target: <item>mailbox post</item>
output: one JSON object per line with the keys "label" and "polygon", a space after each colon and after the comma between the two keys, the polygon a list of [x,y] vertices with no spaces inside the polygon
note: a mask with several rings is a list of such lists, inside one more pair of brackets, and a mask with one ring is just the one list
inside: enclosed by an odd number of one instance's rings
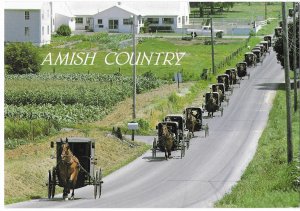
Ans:
{"label": "mailbox post", "polygon": [[128,129],[131,130],[132,130],[132,141],[134,141],[135,130],[139,129],[138,128],[138,123],[136,122],[132,122],[128,123]]}

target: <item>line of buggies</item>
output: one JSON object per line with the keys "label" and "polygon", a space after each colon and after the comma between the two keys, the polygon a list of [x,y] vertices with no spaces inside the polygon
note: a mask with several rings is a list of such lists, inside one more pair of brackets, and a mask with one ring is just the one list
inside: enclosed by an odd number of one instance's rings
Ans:
{"label": "line of buggies", "polygon": [[156,126],[158,138],[154,138],[152,152],[152,158],[156,158],[157,151],[165,152],[165,159],[170,158],[172,151],[180,151],[180,158],[184,158],[186,149],[189,149],[190,141],[196,131],[205,131],[205,137],[208,135],[209,129],[207,124],[203,125],[203,108],[199,107],[186,107],[182,114],[169,114]]}
{"label": "line of buggies", "polygon": [[252,48],[251,52],[249,52],[245,53],[244,58],[244,63],[245,61],[248,67],[252,66],[256,66],[258,62],[263,62],[263,59],[266,54],[266,53],[270,53],[270,48],[272,45],[272,37],[270,36],[264,36],[264,40]]}

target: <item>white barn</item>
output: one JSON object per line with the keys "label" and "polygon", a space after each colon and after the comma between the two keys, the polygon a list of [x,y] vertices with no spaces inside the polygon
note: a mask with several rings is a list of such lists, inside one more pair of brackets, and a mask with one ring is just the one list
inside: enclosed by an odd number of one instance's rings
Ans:
{"label": "white barn", "polygon": [[30,42],[36,45],[40,46],[45,44],[49,44],[51,41],[52,23],[51,25],[52,15],[52,8],[50,2],[46,2],[14,1],[6,1],[4,4],[4,42]]}

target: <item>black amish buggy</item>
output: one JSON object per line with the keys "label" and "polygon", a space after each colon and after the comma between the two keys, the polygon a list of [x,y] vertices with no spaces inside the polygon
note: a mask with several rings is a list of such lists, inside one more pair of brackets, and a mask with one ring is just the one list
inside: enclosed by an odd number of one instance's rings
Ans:
{"label": "black amish buggy", "polygon": [[[203,108],[199,107],[192,106],[190,107],[185,108],[184,112],[186,120],[188,121],[189,115],[190,114],[194,116],[196,120],[196,125],[195,123],[194,131],[198,131],[205,130],[205,137],[207,136],[208,132],[208,127],[207,123],[205,126],[203,123],[203,115],[202,115],[204,111],[203,112]],[[191,130],[190,132],[192,132]]]}
{"label": "black amish buggy", "polygon": [[268,42],[268,46],[271,47],[272,45],[272,36],[268,35],[266,36],[264,36],[264,41],[267,41]]}
{"label": "black amish buggy", "polygon": [[255,48],[251,51],[256,55],[256,59],[258,63],[259,62],[261,61],[262,54],[260,49],[259,48]]}
{"label": "black amish buggy", "polygon": [[269,52],[269,46],[268,41],[261,41],[260,44],[264,45],[264,48],[265,52]]}
{"label": "black amish buggy", "polygon": [[249,79],[250,75],[250,74],[247,73],[247,63],[245,62],[240,62],[236,64],[238,77],[241,78],[246,77],[244,76],[248,76]]}
{"label": "black amish buggy", "polygon": [[158,150],[166,153],[166,141],[163,135],[163,127],[166,126],[168,130],[168,132],[172,138],[172,142],[173,142],[172,146],[171,151],[175,151],[180,150],[181,152],[181,157],[182,159],[185,155],[185,138],[181,140],[180,135],[181,132],[180,129],[179,123],[175,121],[164,121],[159,123],[158,123],[157,127],[156,125],[158,139],[154,138],[152,152],[152,158],[155,158]]}
{"label": "black amish buggy", "polygon": [[250,66],[252,66],[256,65],[256,57],[254,53],[252,52],[246,52],[244,55],[244,59],[247,64],[248,68]]}
{"label": "black amish buggy", "polygon": [[216,112],[220,111],[221,113],[221,117],[223,114],[223,107],[221,105],[220,97],[218,92],[208,92],[203,96],[205,97],[205,101],[204,110],[208,112],[208,116],[211,117],[209,116],[213,117],[213,113]]}
{"label": "black amish buggy", "polygon": [[224,83],[225,89],[225,91],[230,91],[230,79],[228,74],[220,74],[222,75],[218,75],[217,78],[217,82],[220,83]]}
{"label": "black amish buggy", "polygon": [[215,83],[217,84],[212,84],[211,86],[212,92],[218,92],[219,94],[220,100],[222,103],[225,99],[226,97],[225,93],[226,95],[225,91],[225,87],[224,83]]}
{"label": "black amish buggy", "polygon": [[[100,167],[99,170],[96,170],[97,159],[95,157],[95,142],[93,139],[78,137],[71,137],[66,140],[73,155],[78,159],[79,163],[79,173],[78,173],[76,185],[74,189],[80,188],[89,185],[94,185],[94,198],[96,199],[98,194],[99,198],[100,198],[102,190],[102,171]],[[52,169],[48,171],[48,180],[46,184],[48,187],[48,199],[54,198],[55,192],[55,186],[64,187],[64,182],[60,176],[59,168],[57,167],[61,164],[62,160],[62,146],[64,143],[61,139],[56,142],[56,147],[54,146],[54,142],[51,142],[51,148],[55,147],[56,151],[56,156],[51,158],[56,158],[56,165]]]}
{"label": "black amish buggy", "polygon": [[276,38],[278,38],[282,36],[282,27],[276,27],[274,30],[275,34],[274,34]]}

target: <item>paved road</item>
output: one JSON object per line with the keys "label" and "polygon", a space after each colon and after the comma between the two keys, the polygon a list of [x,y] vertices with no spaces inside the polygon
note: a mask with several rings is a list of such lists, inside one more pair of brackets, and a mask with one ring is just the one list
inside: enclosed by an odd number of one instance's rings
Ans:
{"label": "paved road", "polygon": [[[192,139],[190,148],[183,159],[180,159],[179,153],[173,153],[173,158],[168,161],[161,159],[152,160],[150,151],[126,166],[104,178],[102,198],[93,200],[93,186],[88,186],[75,191],[76,201],[64,201],[57,195],[54,200],[41,199],[15,204],[6,207],[49,207],[53,208],[60,207],[112,207],[116,208],[139,207],[175,207],[179,208],[186,207],[212,207],[214,202],[221,198],[240,178],[247,165],[254,155],[258,140],[266,124],[277,84],[283,82],[284,74],[276,60],[274,52],[264,60],[263,65],[258,65],[256,69],[251,69],[251,77],[242,81],[241,87],[235,89],[228,106],[226,106],[222,118],[217,113],[215,118],[206,120],[210,127],[210,136],[206,139],[203,132],[196,133],[196,138]],[[162,152],[159,156],[163,156]]]}

